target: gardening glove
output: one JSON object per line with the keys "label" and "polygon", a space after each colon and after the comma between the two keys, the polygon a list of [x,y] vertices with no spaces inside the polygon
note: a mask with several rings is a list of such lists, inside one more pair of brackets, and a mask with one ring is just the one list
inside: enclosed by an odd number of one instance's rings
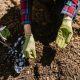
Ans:
{"label": "gardening glove", "polygon": [[36,58],[36,52],[35,45],[35,41],[32,34],[28,35],[25,35],[25,41],[23,47],[23,52],[26,58],[34,58],[32,59]]}
{"label": "gardening glove", "polygon": [[61,48],[65,48],[70,41],[73,35],[72,24],[72,19],[67,17],[68,18],[64,18],[61,26],[58,32],[58,34],[56,40],[56,44]]}
{"label": "gardening glove", "polygon": [[10,35],[10,33],[7,27],[5,26],[3,27],[1,27],[0,30],[0,38],[4,41],[8,40],[7,39]]}

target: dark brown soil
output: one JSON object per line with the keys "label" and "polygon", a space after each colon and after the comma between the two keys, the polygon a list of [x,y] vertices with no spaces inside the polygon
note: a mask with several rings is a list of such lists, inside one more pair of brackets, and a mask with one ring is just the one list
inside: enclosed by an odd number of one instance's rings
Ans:
{"label": "dark brown soil", "polygon": [[[37,59],[33,60],[29,60],[29,62],[27,61],[28,64],[22,72],[18,75],[14,72],[12,64],[11,64],[5,60],[7,51],[8,51],[7,48],[0,44],[0,80],[80,80],[80,26],[79,22],[80,18],[80,13],[78,13],[78,15],[76,19],[74,20],[73,27],[74,35],[71,41],[68,46],[64,49],[60,49],[55,43],[56,33],[57,35],[58,26],[60,26],[63,15],[60,15],[60,12],[63,6],[62,2],[59,2],[59,0],[57,0],[57,4],[56,4],[54,4],[58,6],[54,7],[53,5],[48,7],[40,2],[39,2],[36,0],[34,0],[33,9],[33,16],[32,31],[34,35],[34,37],[36,41],[36,47],[37,55]],[[20,23],[20,13],[19,2],[15,0],[1,0],[0,5],[0,25],[6,25],[9,29],[12,35],[12,37],[6,42],[10,45],[14,44],[13,43],[19,35],[22,35],[23,31],[23,27]],[[58,5],[58,4],[62,4],[60,5]],[[65,0],[61,0],[63,1]]]}

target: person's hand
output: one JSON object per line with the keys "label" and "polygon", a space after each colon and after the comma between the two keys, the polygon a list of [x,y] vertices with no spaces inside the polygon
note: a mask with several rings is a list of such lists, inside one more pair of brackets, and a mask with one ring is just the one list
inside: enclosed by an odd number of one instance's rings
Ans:
{"label": "person's hand", "polygon": [[35,46],[35,42],[31,29],[31,25],[29,24],[25,24],[24,27],[25,39],[23,47],[23,52],[26,58],[36,58],[36,51]]}
{"label": "person's hand", "polygon": [[2,26],[0,29],[0,37],[3,41],[7,40],[7,38],[11,35],[10,32],[6,26]]}
{"label": "person's hand", "polygon": [[35,41],[32,34],[26,34],[25,37],[25,41],[23,47],[23,52],[26,58],[36,58],[36,52],[35,45]]}
{"label": "person's hand", "polygon": [[73,35],[72,24],[72,19],[70,18],[64,18],[61,26],[58,32],[58,34],[56,40],[56,44],[61,48],[65,48],[70,41]]}

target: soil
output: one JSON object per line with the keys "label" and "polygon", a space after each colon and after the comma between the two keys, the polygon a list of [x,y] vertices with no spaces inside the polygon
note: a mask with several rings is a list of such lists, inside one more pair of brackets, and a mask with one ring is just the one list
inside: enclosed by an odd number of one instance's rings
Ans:
{"label": "soil", "polygon": [[[32,30],[36,43],[36,47],[37,57],[35,60],[31,60],[27,61],[27,65],[23,71],[19,74],[16,74],[14,71],[12,64],[11,64],[5,60],[8,49],[0,43],[0,80],[80,80],[80,11],[78,11],[78,13],[76,17],[73,22],[73,29],[74,33],[73,37],[67,47],[64,49],[59,48],[55,43],[55,39],[57,34],[57,31],[60,25],[63,18],[63,15],[60,14],[60,12],[63,6],[65,5],[61,2],[65,0],[60,1],[58,0],[54,3],[56,6],[56,7],[52,4],[49,6],[43,3],[38,1],[39,0],[34,0],[33,4],[32,15],[33,22],[32,23]],[[20,5],[19,0],[0,0],[0,25],[6,25],[9,29],[12,35],[8,40],[7,43],[12,46],[18,36],[23,35],[23,27],[20,22]],[[62,5],[57,5],[60,4]]]}

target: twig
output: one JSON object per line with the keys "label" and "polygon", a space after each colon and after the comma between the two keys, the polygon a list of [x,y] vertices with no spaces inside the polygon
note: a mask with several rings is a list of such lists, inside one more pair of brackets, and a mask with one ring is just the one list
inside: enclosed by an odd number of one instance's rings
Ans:
{"label": "twig", "polygon": [[4,45],[6,47],[10,49],[12,49],[9,45],[1,41],[0,42],[0,43]]}

